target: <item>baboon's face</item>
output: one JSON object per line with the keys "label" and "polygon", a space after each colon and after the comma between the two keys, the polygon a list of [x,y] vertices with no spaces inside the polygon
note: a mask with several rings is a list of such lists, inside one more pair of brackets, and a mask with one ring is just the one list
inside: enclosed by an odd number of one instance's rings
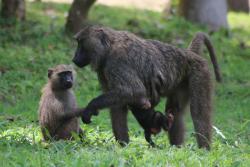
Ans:
{"label": "baboon's face", "polygon": [[59,79],[60,85],[61,88],[64,89],[68,89],[72,87],[73,85],[73,76],[71,71],[65,71],[57,74]]}
{"label": "baboon's face", "polygon": [[48,72],[48,76],[53,88],[59,90],[66,90],[72,88],[74,81],[74,77],[73,70],[70,70],[70,68],[66,66],[64,70],[62,65],[60,68],[49,69]]}
{"label": "baboon's face", "polygon": [[77,39],[78,45],[75,54],[75,55],[72,61],[79,67],[83,67],[89,64],[95,59],[100,57],[106,54],[107,48],[107,37],[101,28],[93,27],[89,27],[82,30],[78,33],[75,36],[76,41]]}

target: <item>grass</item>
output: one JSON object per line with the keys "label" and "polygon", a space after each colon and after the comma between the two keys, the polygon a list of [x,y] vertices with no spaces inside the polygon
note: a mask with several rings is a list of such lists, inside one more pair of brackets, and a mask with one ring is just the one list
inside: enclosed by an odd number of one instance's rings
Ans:
{"label": "grass", "polygon": [[[103,111],[98,117],[94,117],[92,125],[80,124],[87,134],[84,142],[74,141],[69,142],[65,141],[50,143],[41,142],[41,135],[37,119],[37,111],[41,88],[46,82],[46,73],[48,68],[61,63],[70,63],[76,46],[75,41],[64,34],[65,12],[68,11],[69,6],[65,4],[39,3],[27,3],[27,23],[19,24],[14,27],[0,27],[0,166],[113,166],[236,166],[250,166],[250,70],[250,28],[249,15],[243,14],[229,13],[228,17],[231,29],[229,37],[224,36],[225,32],[221,31],[213,34],[211,38],[216,49],[224,80],[222,84],[215,84],[214,113],[213,117],[214,125],[224,134],[225,138],[218,132],[214,131],[212,148],[210,152],[197,148],[193,132],[192,123],[188,112],[186,120],[187,124],[186,142],[182,148],[170,147],[167,136],[164,132],[153,138],[160,148],[149,148],[143,136],[143,132],[133,117],[129,115],[129,131],[131,142],[127,147],[122,148],[115,142],[112,132],[108,112]],[[149,11],[119,8],[114,8],[98,5],[91,9],[90,20],[118,29],[123,29],[131,31],[145,38],[152,38],[171,43],[183,48],[187,47],[193,35],[198,31],[207,31],[206,28],[193,24],[175,16],[165,20],[160,13]],[[85,69],[77,69],[78,78],[75,90],[79,106],[84,106],[93,98],[101,93],[96,74],[87,68]],[[157,107],[163,112],[164,102]]]}

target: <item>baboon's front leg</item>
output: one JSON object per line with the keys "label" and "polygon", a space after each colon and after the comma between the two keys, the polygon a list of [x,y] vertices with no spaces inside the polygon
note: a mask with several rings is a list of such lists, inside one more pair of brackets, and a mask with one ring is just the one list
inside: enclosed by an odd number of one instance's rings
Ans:
{"label": "baboon's front leg", "polygon": [[[91,121],[91,116],[95,113],[100,109],[101,109],[114,106],[126,106],[129,104],[131,104],[138,100],[140,103],[141,98],[139,96],[133,95],[129,92],[123,91],[119,91],[111,91],[101,95],[93,99],[87,106],[84,110],[82,120],[85,123],[90,123]],[[134,94],[136,94],[135,92]]]}
{"label": "baboon's front leg", "polygon": [[111,108],[111,113],[110,111],[111,116],[112,126],[113,132],[117,141],[123,146],[127,144],[129,141],[128,129],[127,122],[127,114],[128,112],[126,107],[120,107],[116,106]]}

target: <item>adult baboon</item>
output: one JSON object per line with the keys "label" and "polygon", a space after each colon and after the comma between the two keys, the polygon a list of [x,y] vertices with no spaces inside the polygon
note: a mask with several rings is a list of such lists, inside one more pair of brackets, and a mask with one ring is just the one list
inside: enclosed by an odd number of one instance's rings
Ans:
{"label": "adult baboon", "polygon": [[39,105],[39,122],[41,127],[42,133],[44,140],[48,140],[52,139],[53,140],[66,139],[68,140],[73,138],[72,133],[75,133],[82,137],[83,133],[79,125],[78,117],[82,115],[83,110],[76,109],[76,100],[73,91],[71,89],[74,83],[75,77],[75,72],[71,66],[67,65],[59,65],[54,68],[48,69],[48,83],[43,87],[41,99]]}
{"label": "adult baboon", "polygon": [[[170,143],[174,145],[179,145],[183,143],[184,129],[183,125],[182,114],[189,100],[190,100],[190,109],[199,148],[204,147],[208,149],[211,141],[211,132],[212,94],[212,83],[207,61],[196,53],[189,49],[182,49],[154,40],[148,40],[140,38],[128,32],[122,31],[117,31],[109,28],[94,26],[90,26],[79,32],[75,37],[78,42],[78,47],[73,61],[78,67],[83,67],[89,64],[97,72],[100,82],[105,93],[95,98],[88,104],[84,113],[83,121],[89,122],[93,111],[107,107],[111,107],[111,116],[113,131],[117,140],[122,142],[129,143],[127,123],[127,105],[133,104],[144,96],[150,99],[152,109],[158,104],[160,97],[168,97],[168,102],[166,108],[166,112],[171,111],[174,116],[174,121],[169,133]],[[196,43],[198,47],[208,43],[212,46],[207,38],[203,33],[201,43]],[[214,67],[218,67],[215,60],[215,55],[211,53],[212,50],[208,47],[211,59]],[[219,70],[216,74],[216,79],[220,80]]]}

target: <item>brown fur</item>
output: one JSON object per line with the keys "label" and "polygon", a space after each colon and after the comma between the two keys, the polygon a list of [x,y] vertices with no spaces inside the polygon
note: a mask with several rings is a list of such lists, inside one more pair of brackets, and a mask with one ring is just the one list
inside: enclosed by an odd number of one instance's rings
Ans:
{"label": "brown fur", "polygon": [[[183,143],[184,135],[183,113],[190,100],[190,109],[199,148],[200,147],[210,148],[211,138],[212,89],[213,91],[212,83],[207,61],[195,52],[196,49],[183,49],[154,40],[148,40],[140,38],[128,32],[122,31],[116,31],[112,29],[103,27],[93,26],[85,28],[75,36],[79,44],[73,62],[80,67],[90,64],[97,73],[104,92],[104,93],[91,101],[87,106],[85,111],[86,115],[82,117],[85,122],[89,122],[91,117],[91,113],[97,110],[107,107],[111,107],[111,115],[113,131],[117,140],[127,143],[129,142],[127,127],[127,105],[132,106],[136,103],[143,97],[150,99],[152,109],[159,103],[160,97],[164,97],[168,98],[168,102],[166,106],[166,113],[171,112],[174,117],[174,121],[169,133],[170,144],[179,145]],[[202,46],[204,40],[200,40],[197,46]],[[141,114],[144,114],[142,110]]]}
{"label": "brown fur", "polygon": [[72,139],[72,132],[77,134],[82,135],[82,131],[83,132],[79,126],[79,122],[76,116],[80,116],[81,112],[76,110],[76,100],[72,89],[59,89],[61,84],[58,76],[61,72],[70,71],[73,73],[73,81],[75,78],[75,72],[71,66],[65,65],[59,65],[54,68],[49,70],[49,74],[50,76],[47,84],[43,87],[41,99],[39,105],[39,122],[41,127],[42,133],[44,140],[48,140],[52,139],[55,140],[64,139],[68,140]]}

